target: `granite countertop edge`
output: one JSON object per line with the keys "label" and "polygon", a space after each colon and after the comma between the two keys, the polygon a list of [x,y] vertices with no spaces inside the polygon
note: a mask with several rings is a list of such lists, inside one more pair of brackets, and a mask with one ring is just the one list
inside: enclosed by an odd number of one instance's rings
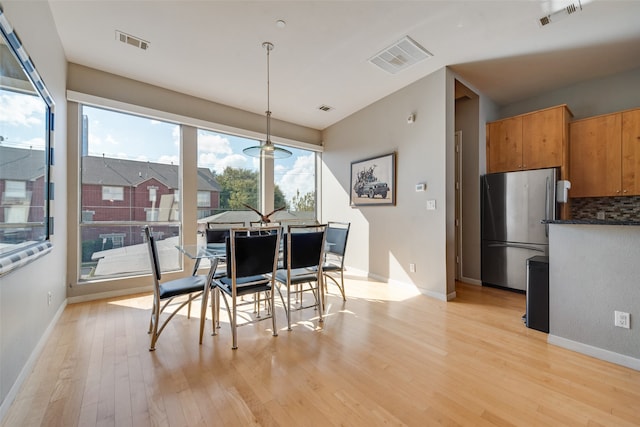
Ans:
{"label": "granite countertop edge", "polygon": [[554,224],[577,225],[612,225],[617,226],[621,225],[626,226],[640,226],[640,221],[634,220],[609,220],[587,219],[570,219],[568,220],[542,220],[541,223],[546,224]]}

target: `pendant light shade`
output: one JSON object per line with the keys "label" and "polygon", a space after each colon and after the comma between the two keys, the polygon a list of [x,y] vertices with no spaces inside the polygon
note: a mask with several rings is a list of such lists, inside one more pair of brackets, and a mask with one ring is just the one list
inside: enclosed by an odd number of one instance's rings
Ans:
{"label": "pendant light shade", "polygon": [[267,50],[267,109],[266,114],[267,124],[266,139],[263,145],[249,147],[243,150],[245,154],[253,157],[266,158],[285,158],[292,155],[291,151],[275,146],[271,140],[271,129],[270,131],[271,123],[270,99],[269,84],[269,61],[270,51],[274,49],[274,45],[269,42],[265,42],[261,45]]}

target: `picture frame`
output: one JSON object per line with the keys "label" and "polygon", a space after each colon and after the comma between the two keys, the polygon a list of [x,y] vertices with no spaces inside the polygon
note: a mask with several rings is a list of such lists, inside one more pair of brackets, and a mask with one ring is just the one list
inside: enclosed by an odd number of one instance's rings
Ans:
{"label": "picture frame", "polygon": [[396,151],[388,154],[351,162],[350,197],[350,206],[365,206],[396,205]]}

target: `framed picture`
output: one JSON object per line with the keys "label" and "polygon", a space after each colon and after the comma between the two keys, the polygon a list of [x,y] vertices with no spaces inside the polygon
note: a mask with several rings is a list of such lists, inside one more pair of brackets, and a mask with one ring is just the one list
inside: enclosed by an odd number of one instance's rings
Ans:
{"label": "framed picture", "polygon": [[352,162],[351,167],[350,198],[350,206],[356,206],[385,205],[396,205],[395,171],[396,153],[394,152],[385,155]]}

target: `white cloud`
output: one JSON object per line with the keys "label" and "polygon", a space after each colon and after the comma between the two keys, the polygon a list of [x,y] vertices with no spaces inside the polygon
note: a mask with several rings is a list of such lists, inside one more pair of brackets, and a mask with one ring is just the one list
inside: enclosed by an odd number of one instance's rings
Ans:
{"label": "white cloud", "polygon": [[174,155],[175,156],[167,155],[162,155],[164,156],[160,156],[160,157],[155,163],[167,164],[171,164],[178,165],[179,163],[179,157]]}
{"label": "white cloud", "polygon": [[280,165],[275,167],[277,176],[283,175],[276,183],[284,193],[289,202],[298,190],[301,196],[315,190],[315,154],[308,154],[310,155],[301,156],[297,158],[292,168],[287,170],[286,168]]}
{"label": "white cloud", "polygon": [[229,140],[225,137],[221,135],[217,134],[205,133],[200,133],[198,136],[198,149],[200,153],[220,155],[228,155],[232,154],[232,149],[231,149]]}
{"label": "white cloud", "polygon": [[43,102],[37,97],[18,94],[3,94],[0,98],[0,121],[12,126],[44,126],[45,114],[45,108]]}
{"label": "white cloud", "polygon": [[235,168],[248,168],[246,157],[240,154],[227,155],[220,157],[213,153],[201,153],[198,160],[198,165],[206,167],[215,171],[216,173],[221,174],[227,166]]}

